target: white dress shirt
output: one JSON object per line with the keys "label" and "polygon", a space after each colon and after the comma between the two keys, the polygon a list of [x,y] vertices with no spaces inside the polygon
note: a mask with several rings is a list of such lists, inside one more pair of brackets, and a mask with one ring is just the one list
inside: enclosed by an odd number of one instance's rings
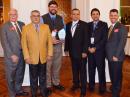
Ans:
{"label": "white dress shirt", "polygon": [[17,33],[17,30],[15,24],[16,23],[16,24],[18,27],[18,28],[20,31],[21,33],[21,30],[17,22],[12,22],[11,23],[15,29]]}
{"label": "white dress shirt", "polygon": [[73,37],[78,23],[79,21],[78,19],[77,21],[73,21],[72,23],[71,30],[72,37]]}

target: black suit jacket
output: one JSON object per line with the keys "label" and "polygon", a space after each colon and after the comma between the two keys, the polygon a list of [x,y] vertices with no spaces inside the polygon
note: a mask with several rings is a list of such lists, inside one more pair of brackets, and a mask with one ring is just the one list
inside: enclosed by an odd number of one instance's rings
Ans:
{"label": "black suit jacket", "polygon": [[119,61],[123,61],[125,56],[125,54],[124,50],[126,42],[127,36],[127,31],[125,26],[118,22],[115,24],[115,25],[109,38],[107,41],[107,43],[106,47],[107,57],[109,61],[113,61],[112,58],[113,56],[117,57]]}
{"label": "black suit jacket", "polygon": [[105,45],[107,40],[108,32],[108,28],[107,23],[106,23],[102,21],[98,21],[97,25],[94,31],[93,30],[93,25],[94,27],[93,22],[89,22],[88,24],[89,32],[89,47],[92,47],[91,41],[90,40],[92,36],[92,33],[94,38],[94,43],[93,47],[96,47],[96,51],[100,51],[98,50],[103,51],[105,51]]}
{"label": "black suit jacket", "polygon": [[66,30],[65,45],[65,51],[69,51],[70,56],[76,58],[80,58],[82,57],[82,53],[87,53],[88,43],[88,27],[86,22],[79,20],[79,21],[78,23],[73,37],[72,38],[71,30],[72,22],[71,22],[66,25]]}

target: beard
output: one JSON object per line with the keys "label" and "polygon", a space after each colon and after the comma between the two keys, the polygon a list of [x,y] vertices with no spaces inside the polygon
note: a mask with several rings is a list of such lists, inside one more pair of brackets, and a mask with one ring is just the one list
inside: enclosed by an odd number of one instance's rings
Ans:
{"label": "beard", "polygon": [[53,15],[57,14],[57,11],[55,10],[50,10],[49,12]]}

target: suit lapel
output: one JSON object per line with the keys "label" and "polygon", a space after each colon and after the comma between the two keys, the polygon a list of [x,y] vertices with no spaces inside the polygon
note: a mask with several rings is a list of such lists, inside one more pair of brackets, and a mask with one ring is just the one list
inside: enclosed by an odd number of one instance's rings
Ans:
{"label": "suit lapel", "polygon": [[113,30],[112,31],[111,35],[115,32],[113,31],[119,27],[119,22],[117,22],[114,26]]}
{"label": "suit lapel", "polygon": [[23,26],[19,21],[17,22],[19,27],[20,27],[20,31],[22,31],[22,26]]}
{"label": "suit lapel", "polygon": [[34,23],[31,23],[31,27],[32,33],[35,33],[33,34],[38,35],[38,31],[37,33],[36,30],[33,24]]}
{"label": "suit lapel", "polygon": [[71,38],[73,38],[72,35],[71,29],[72,25],[72,21],[69,26],[70,32],[69,30]]}
{"label": "suit lapel", "polygon": [[9,33],[11,33],[17,37],[19,39],[20,39],[18,33],[12,23],[10,21],[8,22],[9,28]]}

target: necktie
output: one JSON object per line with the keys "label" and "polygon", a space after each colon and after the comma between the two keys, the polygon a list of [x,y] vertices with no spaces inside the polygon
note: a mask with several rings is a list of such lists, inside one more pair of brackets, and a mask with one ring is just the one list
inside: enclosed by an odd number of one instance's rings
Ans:
{"label": "necktie", "polygon": [[[57,17],[53,16],[50,18],[52,19],[53,29],[57,29],[55,27],[56,20],[55,22],[56,18]],[[57,31],[56,34],[55,38],[58,40],[60,39]]]}
{"label": "necktie", "polygon": [[51,18],[53,27],[55,30],[55,17],[53,16]]}
{"label": "necktie", "polygon": [[93,27],[93,31],[95,31],[97,24],[98,23],[94,22]]}
{"label": "necktie", "polygon": [[74,33],[78,23],[74,23],[76,24],[72,24],[71,31],[73,37],[74,35]]}
{"label": "necktie", "polygon": [[38,25],[39,24],[35,24],[36,33],[37,32],[39,32]]}
{"label": "necktie", "polygon": [[111,25],[108,32],[108,40],[112,32],[113,28],[113,26]]}
{"label": "necktie", "polygon": [[16,30],[18,34],[20,39],[21,39],[21,33],[20,29],[19,29],[17,24],[15,23]]}

